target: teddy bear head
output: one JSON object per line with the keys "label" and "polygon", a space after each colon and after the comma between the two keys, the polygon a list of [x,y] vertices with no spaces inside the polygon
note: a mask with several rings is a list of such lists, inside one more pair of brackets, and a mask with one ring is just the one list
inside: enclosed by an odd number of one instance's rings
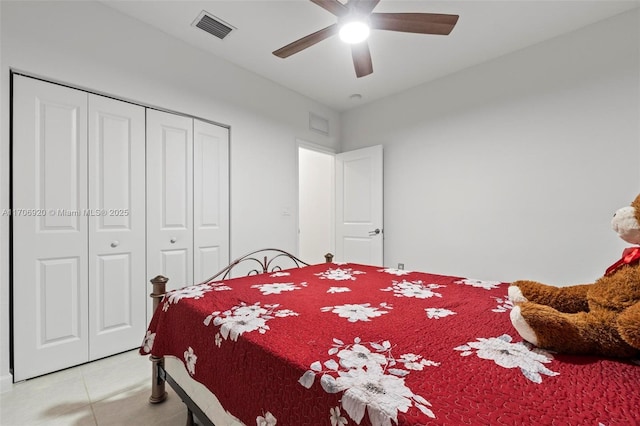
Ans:
{"label": "teddy bear head", "polygon": [[611,222],[613,228],[624,241],[633,244],[640,244],[640,195],[638,195],[631,205],[617,210]]}

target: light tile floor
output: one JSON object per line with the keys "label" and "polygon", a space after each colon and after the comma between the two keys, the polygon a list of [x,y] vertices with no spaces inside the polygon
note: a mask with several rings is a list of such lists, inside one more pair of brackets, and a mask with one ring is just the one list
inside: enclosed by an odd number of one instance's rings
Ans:
{"label": "light tile floor", "polygon": [[0,426],[29,426],[44,425],[67,426],[109,426],[132,425],[183,426],[186,422],[186,408],[180,399],[167,384],[168,399],[160,404],[149,404],[151,364],[147,356],[140,356],[136,350],[117,355],[65,370],[15,384],[10,391],[0,394]]}

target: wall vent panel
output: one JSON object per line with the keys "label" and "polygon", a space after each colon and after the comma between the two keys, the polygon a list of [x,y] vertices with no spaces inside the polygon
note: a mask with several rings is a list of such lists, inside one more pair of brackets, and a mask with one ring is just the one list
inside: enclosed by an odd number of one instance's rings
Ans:
{"label": "wall vent panel", "polygon": [[313,113],[309,113],[309,129],[322,134],[329,137],[330,133],[329,120]]}
{"label": "wall vent panel", "polygon": [[232,31],[236,28],[216,17],[203,10],[192,24],[194,26],[201,29],[214,36],[222,40]]}

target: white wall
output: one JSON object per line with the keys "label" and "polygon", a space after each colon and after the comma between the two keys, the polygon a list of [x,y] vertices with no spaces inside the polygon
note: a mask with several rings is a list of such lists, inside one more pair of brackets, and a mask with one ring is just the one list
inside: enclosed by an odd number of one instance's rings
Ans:
{"label": "white wall", "polygon": [[[212,120],[231,126],[231,198],[232,258],[261,246],[274,246],[294,251],[297,244],[297,137],[333,149],[339,148],[336,134],[326,137],[308,130],[309,111],[330,119],[330,128],[340,132],[339,114],[296,93],[189,46],[97,2],[62,2],[0,1],[0,101],[0,208],[9,207],[9,106],[9,68],[115,96]],[[3,389],[9,380],[9,350],[8,217],[0,217],[0,384]]]}
{"label": "white wall", "polygon": [[405,92],[343,114],[343,150],[383,143],[385,152],[385,263],[391,266],[403,261],[407,268],[452,275],[498,280],[535,279],[559,285],[594,281],[620,256],[625,244],[610,228],[611,215],[618,208],[629,204],[640,190],[640,16],[637,9]]}

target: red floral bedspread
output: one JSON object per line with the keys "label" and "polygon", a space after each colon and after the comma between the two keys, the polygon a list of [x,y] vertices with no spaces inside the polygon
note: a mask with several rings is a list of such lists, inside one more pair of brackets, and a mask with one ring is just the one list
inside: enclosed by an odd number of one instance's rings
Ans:
{"label": "red floral bedspread", "polygon": [[507,284],[352,264],[322,264],[308,267],[193,286],[167,293],[153,317],[141,350],[142,354],[171,355],[183,360],[191,376],[214,392],[227,410],[248,425],[332,425],[535,425],[579,425],[606,426],[640,424],[640,362],[553,354],[525,344],[510,325]]}

